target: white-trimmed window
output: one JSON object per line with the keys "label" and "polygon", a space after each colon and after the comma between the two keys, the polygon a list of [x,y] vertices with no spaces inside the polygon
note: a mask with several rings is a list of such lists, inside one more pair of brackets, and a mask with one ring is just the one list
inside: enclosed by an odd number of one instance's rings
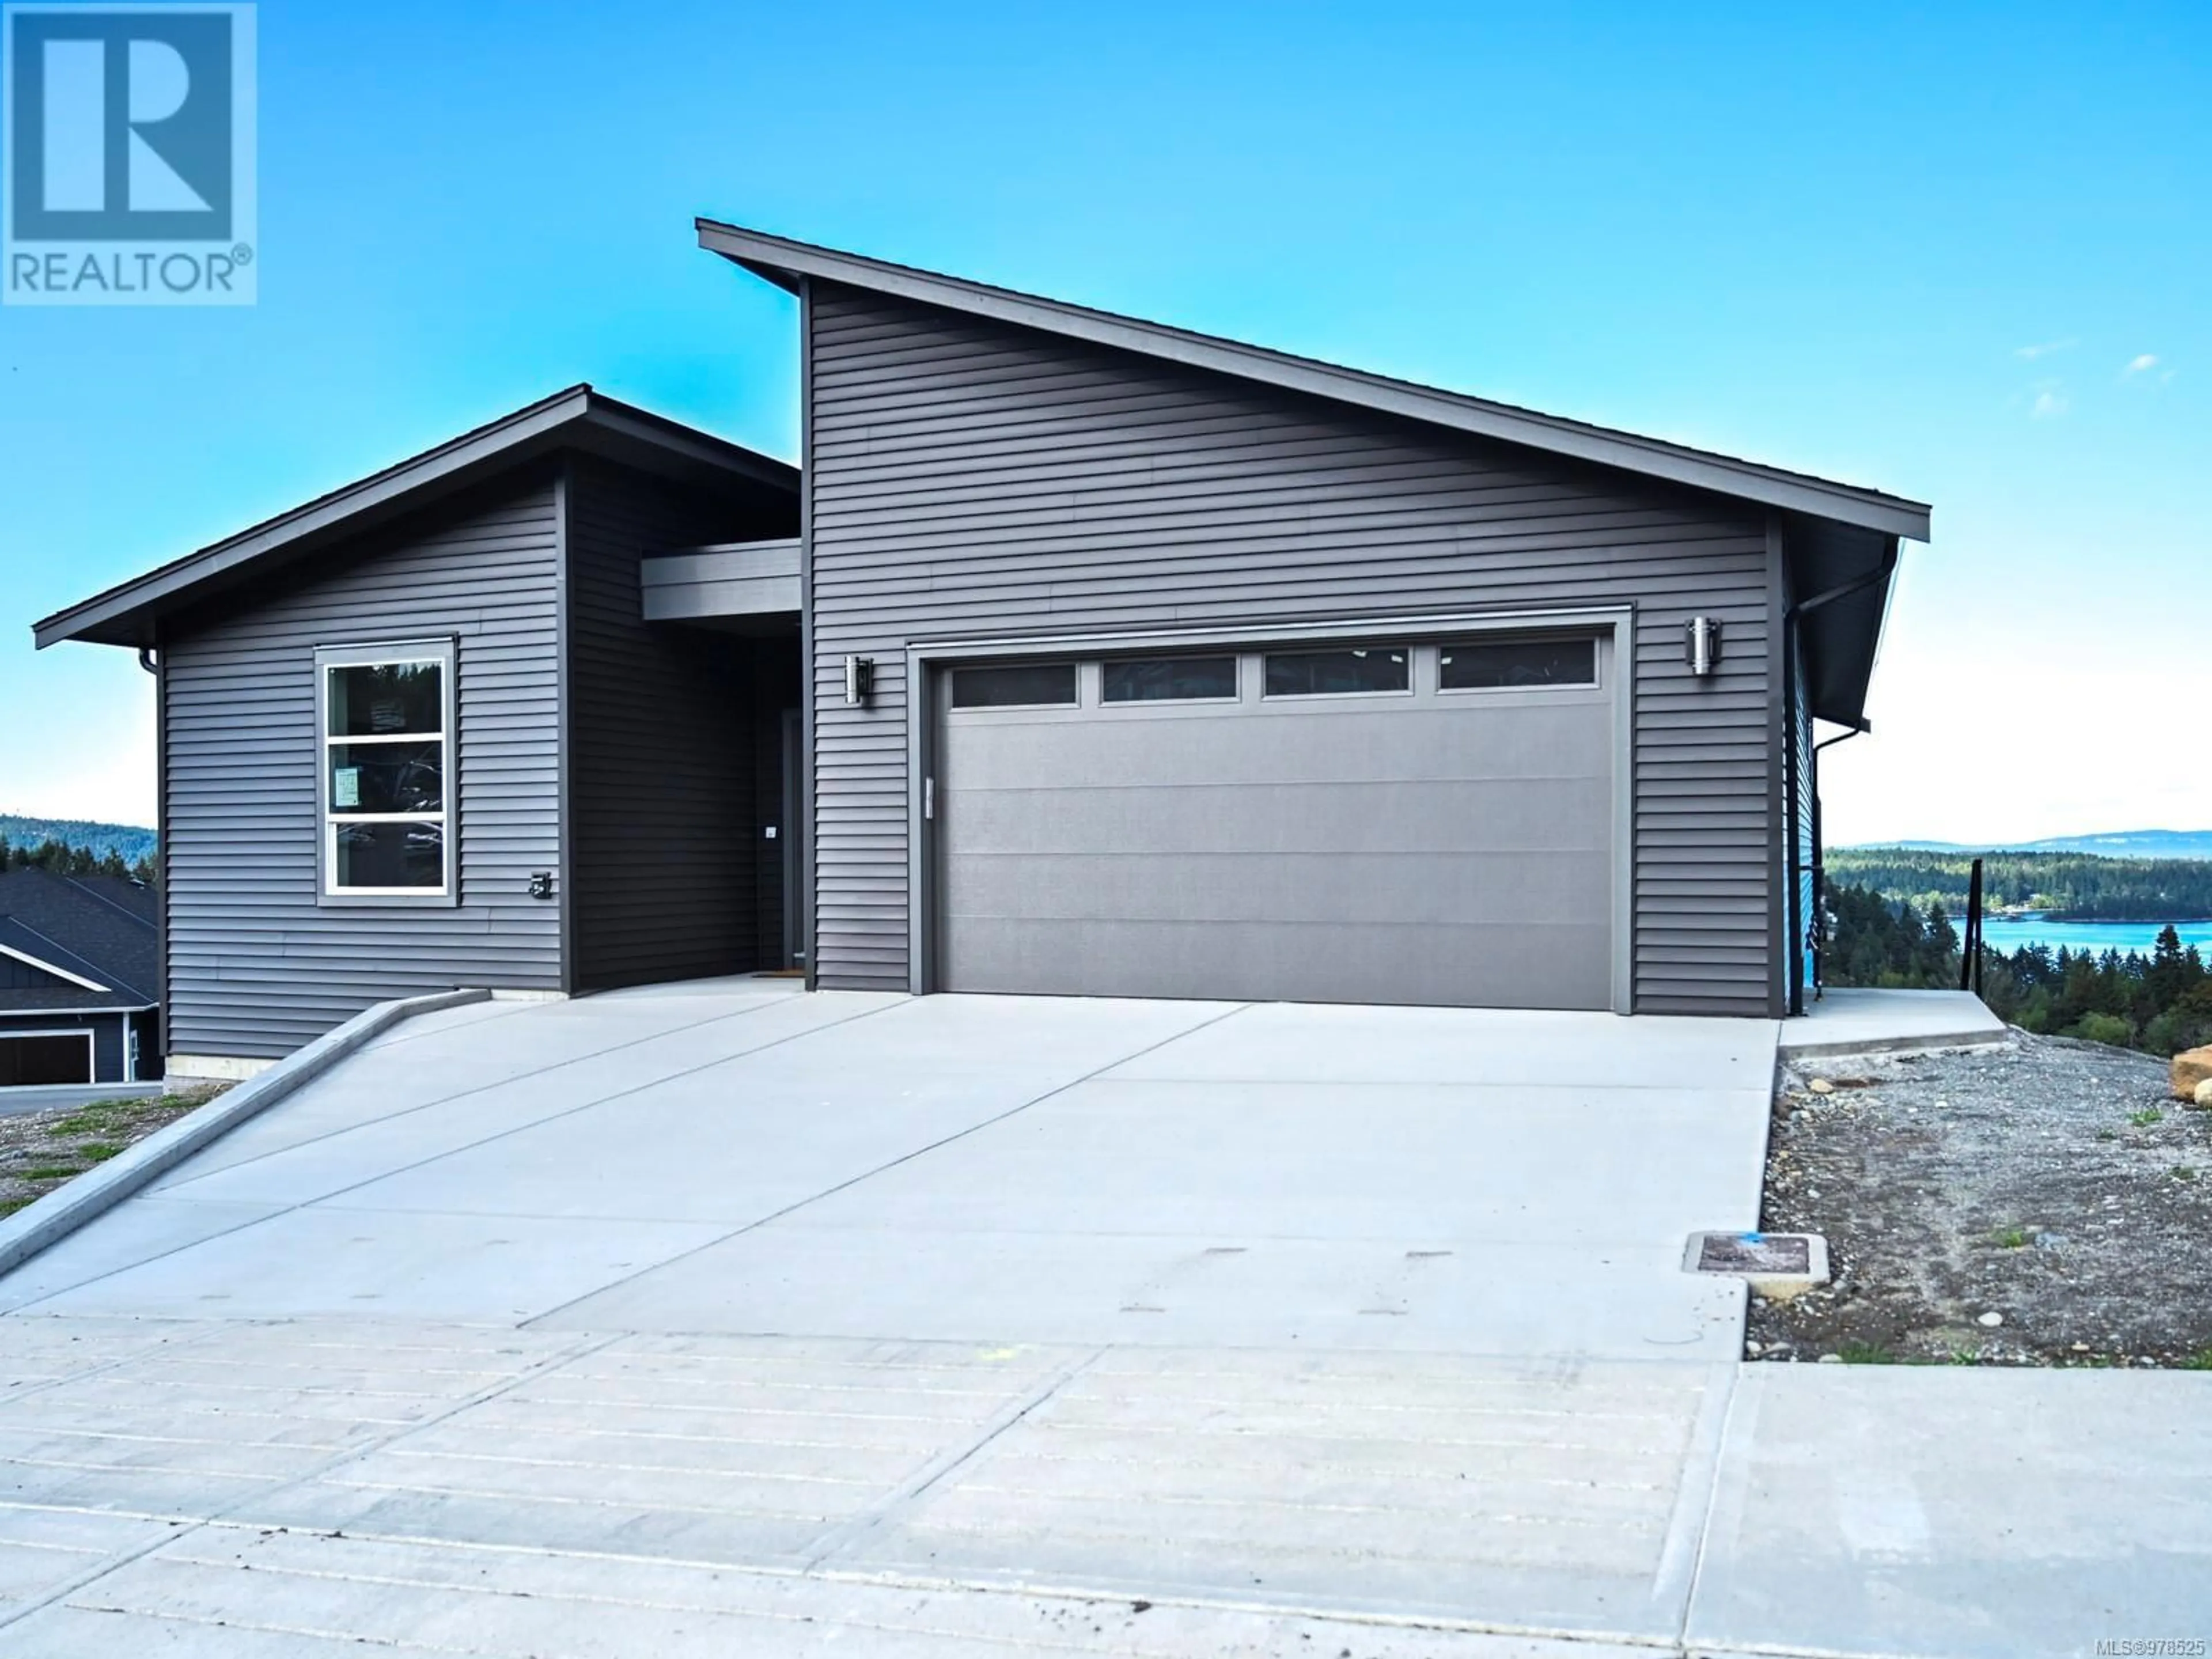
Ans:
{"label": "white-trimmed window", "polygon": [[323,649],[318,652],[321,895],[327,900],[451,902],[455,894],[453,830],[454,647],[449,641]]}

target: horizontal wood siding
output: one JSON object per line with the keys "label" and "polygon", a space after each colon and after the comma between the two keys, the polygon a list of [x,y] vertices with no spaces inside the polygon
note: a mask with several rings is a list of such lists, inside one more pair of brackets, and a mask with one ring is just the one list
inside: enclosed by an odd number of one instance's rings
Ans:
{"label": "horizontal wood siding", "polygon": [[[1018,633],[1304,621],[1375,615],[1633,602],[1638,608],[1635,714],[1635,996],[1643,1010],[1765,1014],[1774,980],[1765,528],[1760,510],[1154,360],[817,281],[808,310],[816,770],[817,963],[824,987],[899,988],[908,981],[904,647],[911,640]],[[1719,673],[1698,682],[1683,666],[1682,623],[1700,612],[1723,621],[1729,646]],[[873,707],[844,706],[842,662],[849,652],[876,659]]]}
{"label": "horizontal wood siding", "polygon": [[[170,623],[162,638],[169,1052],[280,1057],[380,1000],[461,986],[553,990],[562,980],[558,907],[528,896],[530,874],[558,868],[556,484],[550,466],[441,508],[243,596],[227,596],[205,619]],[[452,799],[458,814],[459,903],[453,908],[377,908],[319,903],[315,651],[320,646],[457,636],[457,754]]]}
{"label": "horizontal wood siding", "polygon": [[759,708],[782,706],[769,681],[776,665],[788,675],[788,651],[775,645],[642,620],[639,563],[644,555],[725,540],[740,530],[727,503],[654,479],[579,459],[569,473],[568,520],[572,896],[575,986],[584,989],[726,974],[777,964],[759,957],[757,774]]}

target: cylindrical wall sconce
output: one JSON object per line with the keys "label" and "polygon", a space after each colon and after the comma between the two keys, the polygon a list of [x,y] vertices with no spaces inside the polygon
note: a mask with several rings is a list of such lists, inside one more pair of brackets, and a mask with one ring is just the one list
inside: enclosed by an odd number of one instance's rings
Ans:
{"label": "cylindrical wall sconce", "polygon": [[848,654],[844,660],[844,702],[848,706],[867,707],[872,693],[872,658]]}
{"label": "cylindrical wall sconce", "polygon": [[1711,674],[1722,656],[1722,624],[1717,618],[1700,616],[1689,619],[1685,627],[1685,659],[1692,674],[1702,678]]}

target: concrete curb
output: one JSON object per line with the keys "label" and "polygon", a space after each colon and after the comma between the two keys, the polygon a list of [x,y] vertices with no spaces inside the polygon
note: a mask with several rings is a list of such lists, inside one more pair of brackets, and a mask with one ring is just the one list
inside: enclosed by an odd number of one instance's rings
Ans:
{"label": "concrete curb", "polygon": [[167,1171],[325,1072],[376,1037],[415,1015],[489,1000],[493,993],[483,989],[462,989],[378,1003],[271,1066],[0,1222],[0,1274],[5,1274],[151,1183]]}

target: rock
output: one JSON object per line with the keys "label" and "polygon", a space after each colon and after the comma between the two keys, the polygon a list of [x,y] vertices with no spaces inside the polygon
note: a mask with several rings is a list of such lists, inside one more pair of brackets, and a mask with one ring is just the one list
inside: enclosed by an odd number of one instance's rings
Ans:
{"label": "rock", "polygon": [[[1823,1096],[1833,1093],[1835,1085],[1825,1079],[1816,1078],[1811,1080],[1808,1085],[1811,1092]],[[2177,1067],[2177,1085],[2179,1080],[2179,1067],[2181,1061],[2178,1059],[2175,1063]]]}
{"label": "rock", "polygon": [[1820,1355],[1818,1364],[1844,1364],[1841,1354],[1836,1352],[1829,1352]]}
{"label": "rock", "polygon": [[1978,1322],[1983,1327],[1993,1328],[2000,1327],[2003,1324],[2003,1315],[1995,1310],[1989,1310],[1978,1316]]}
{"label": "rock", "polygon": [[2207,1080],[2212,1080],[2212,1045],[2191,1049],[2175,1055],[2171,1063],[2171,1077],[2172,1093],[2177,1099],[2195,1103],[2199,1086]]}
{"label": "rock", "polygon": [[2193,1106],[2198,1109],[2212,1109],[2212,1078],[2209,1078],[2197,1084],[2192,1100]]}

